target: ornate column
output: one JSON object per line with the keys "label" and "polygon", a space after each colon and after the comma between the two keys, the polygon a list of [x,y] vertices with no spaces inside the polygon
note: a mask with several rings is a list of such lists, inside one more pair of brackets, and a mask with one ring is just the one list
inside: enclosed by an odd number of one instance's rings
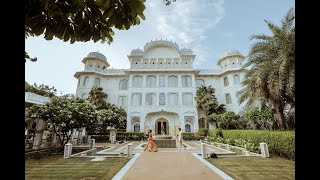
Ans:
{"label": "ornate column", "polygon": [[127,126],[126,124],[127,128],[126,126],[126,132],[131,132],[131,116],[130,118],[129,114],[128,112],[127,119]]}
{"label": "ornate column", "polygon": [[180,117],[181,131],[184,132],[185,132],[185,122],[184,117],[181,113]]}
{"label": "ornate column", "polygon": [[144,130],[145,126],[144,128],[145,122],[145,115],[143,115],[145,114],[141,115],[140,124],[140,132],[144,132],[145,128]]}
{"label": "ornate column", "polygon": [[178,86],[179,88],[182,87],[181,79],[181,75],[179,75],[181,74],[177,75],[178,79]]}

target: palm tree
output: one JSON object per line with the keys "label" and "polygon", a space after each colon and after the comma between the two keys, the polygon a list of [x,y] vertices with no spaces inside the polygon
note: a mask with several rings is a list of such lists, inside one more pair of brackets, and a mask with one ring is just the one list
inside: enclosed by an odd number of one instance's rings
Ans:
{"label": "palm tree", "polygon": [[221,104],[220,106],[214,94],[215,93],[215,89],[213,87],[209,86],[207,87],[202,85],[201,87],[197,89],[196,97],[197,107],[205,112],[205,128],[208,128],[208,117],[209,115],[214,113],[219,114],[225,112],[225,105]]}
{"label": "palm tree", "polygon": [[266,20],[265,20],[272,34],[271,36],[263,35],[252,35],[251,40],[256,39],[257,40],[251,47],[248,57],[248,62],[243,66],[246,67],[252,66],[246,76],[246,80],[243,81],[244,88],[240,96],[240,103],[247,102],[247,106],[251,106],[257,102],[264,104],[270,104],[269,107],[276,109],[277,119],[277,123],[280,129],[287,129],[288,125],[284,113],[285,106],[289,105],[294,107],[295,101],[295,30],[294,21],[295,17],[293,9],[290,9],[282,21],[281,26],[278,26]]}
{"label": "palm tree", "polygon": [[95,105],[97,110],[101,109],[105,109],[107,104],[105,100],[107,97],[107,95],[104,91],[103,93],[103,88],[101,87],[93,86],[90,92],[89,91],[89,95],[88,100]]}

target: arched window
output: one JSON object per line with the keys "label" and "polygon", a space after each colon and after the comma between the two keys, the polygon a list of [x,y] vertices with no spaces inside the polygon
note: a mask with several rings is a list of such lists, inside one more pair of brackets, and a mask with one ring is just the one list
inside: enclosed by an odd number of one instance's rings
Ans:
{"label": "arched window", "polygon": [[86,76],[83,82],[83,86],[86,86],[88,83],[89,79],[88,75],[87,78]]}
{"label": "arched window", "polygon": [[142,95],[140,93],[136,93],[132,95],[131,104],[135,106],[140,105],[142,105]]}
{"label": "arched window", "polygon": [[100,78],[96,78],[95,81],[94,85],[100,87]]}
{"label": "arched window", "polygon": [[182,87],[191,87],[192,85],[192,81],[190,76],[182,76]]}
{"label": "arched window", "polygon": [[229,86],[229,82],[227,77],[224,77],[224,86]]}
{"label": "arched window", "polygon": [[148,76],[146,80],[146,87],[156,87],[157,81],[157,80],[156,76]]}
{"label": "arched window", "polygon": [[120,96],[118,100],[118,105],[122,107],[127,107],[128,102],[127,101],[127,97],[125,96]]}
{"label": "arched window", "polygon": [[159,78],[159,87],[165,87],[166,81],[165,76],[164,75],[160,75]]}
{"label": "arched window", "polygon": [[232,103],[230,94],[226,94],[226,102],[227,104],[231,104]]}
{"label": "arched window", "polygon": [[185,127],[185,131],[187,132],[191,132],[191,126],[188,124],[186,124]]}
{"label": "arched window", "polygon": [[233,77],[234,81],[234,84],[238,85],[239,83],[240,85],[240,77],[238,75],[234,75]]}
{"label": "arched window", "polygon": [[126,80],[121,80],[119,84],[119,89],[122,90],[127,90],[128,88],[128,81]]}
{"label": "arched window", "polygon": [[139,88],[143,87],[142,86],[142,80],[143,80],[142,76],[134,76],[133,78],[132,87]]}
{"label": "arched window", "polygon": [[176,93],[170,93],[168,96],[168,105],[178,105],[179,104],[178,99],[178,94]]}
{"label": "arched window", "polygon": [[177,76],[169,76],[168,79],[168,87],[178,87],[178,80]]}
{"label": "arched window", "polygon": [[134,132],[140,132],[140,125],[139,124],[135,124],[134,127]]}
{"label": "arched window", "polygon": [[197,87],[201,87],[202,85],[205,86],[204,80],[202,79],[197,79],[196,81],[196,85]]}
{"label": "arched window", "polygon": [[156,101],[156,95],[152,93],[150,93],[146,95],[146,105],[155,105]]}
{"label": "arched window", "polygon": [[159,105],[165,105],[166,104],[166,100],[165,95],[164,93],[160,93],[159,96]]}
{"label": "arched window", "polygon": [[185,105],[193,105],[193,95],[190,93],[184,93],[182,96],[182,104]]}
{"label": "arched window", "polygon": [[82,99],[88,98],[87,97],[87,93],[83,93],[82,95]]}

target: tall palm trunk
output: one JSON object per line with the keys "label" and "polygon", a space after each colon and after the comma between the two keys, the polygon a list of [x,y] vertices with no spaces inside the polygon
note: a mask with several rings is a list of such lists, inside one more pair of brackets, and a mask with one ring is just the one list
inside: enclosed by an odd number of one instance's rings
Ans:
{"label": "tall palm trunk", "polygon": [[208,112],[206,110],[205,123],[205,127],[207,130],[208,126]]}
{"label": "tall palm trunk", "polygon": [[288,126],[285,115],[284,116],[283,107],[281,105],[277,105],[279,106],[276,106],[276,109],[277,119],[279,127],[281,130],[288,129]]}

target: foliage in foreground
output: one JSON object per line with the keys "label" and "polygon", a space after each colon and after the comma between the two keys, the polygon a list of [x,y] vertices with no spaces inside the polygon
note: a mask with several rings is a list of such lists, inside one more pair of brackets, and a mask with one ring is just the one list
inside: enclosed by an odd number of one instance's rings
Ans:
{"label": "foliage in foreground", "polygon": [[29,85],[26,81],[25,83],[25,91],[28,92],[34,93],[39,95],[47,97],[51,97],[56,96],[57,91],[55,87],[50,87],[47,85],[42,84],[38,86],[35,82],[33,85]]}
{"label": "foliage in foreground", "polygon": [[265,20],[272,34],[271,36],[263,35],[254,35],[250,38],[257,40],[251,47],[248,57],[248,61],[243,67],[251,67],[249,71],[246,75],[246,79],[241,83],[245,88],[243,89],[239,99],[241,103],[245,102],[248,107],[261,102],[261,107],[267,106],[275,110],[276,114],[277,125],[281,130],[294,129],[294,123],[288,122],[285,109],[289,107],[290,109],[295,107],[295,22],[295,14],[294,9],[290,9],[282,21],[281,26],[278,26],[270,22]]}

